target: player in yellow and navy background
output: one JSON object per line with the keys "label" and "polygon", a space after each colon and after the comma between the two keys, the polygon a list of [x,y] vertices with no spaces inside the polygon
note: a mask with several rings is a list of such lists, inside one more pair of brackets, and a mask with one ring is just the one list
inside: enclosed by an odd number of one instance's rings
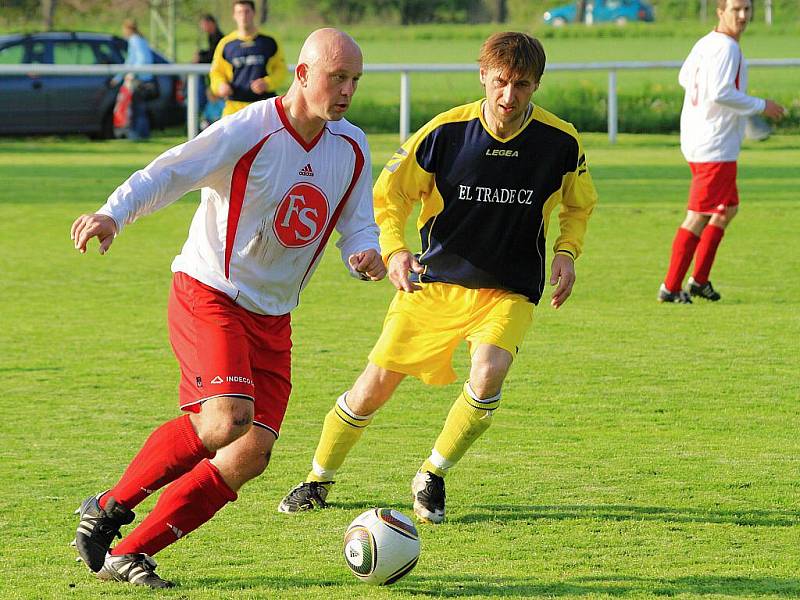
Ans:
{"label": "player in yellow and navy background", "polygon": [[[398,290],[388,310],[381,335],[369,357],[368,365],[350,390],[341,395],[326,419],[307,480],[291,490],[278,507],[284,513],[324,507],[337,470],[380,408],[407,374],[430,384],[446,384],[457,380],[450,361],[458,344],[466,339],[471,355],[471,372],[452,408],[430,454],[413,480],[414,512],[420,520],[438,524],[445,518],[444,477],[488,426],[500,402],[502,384],[532,320],[533,308],[542,297],[546,276],[546,239],[550,213],[559,205],[560,232],[554,243],[550,285],[557,285],[550,302],[557,309],[569,297],[575,280],[574,261],[581,253],[586,226],[597,197],[578,134],[573,126],[530,102],[543,74],[546,56],[539,41],[523,33],[508,32],[491,35],[480,48],[479,67],[486,98],[438,115],[408,140],[386,165],[374,187],[375,216],[381,230],[381,249],[392,282]],[[414,256],[405,241],[405,224],[416,202],[421,203],[417,224],[422,251]]]}
{"label": "player in yellow and navy background", "polygon": [[222,116],[234,113],[250,103],[276,96],[277,90],[287,78],[287,68],[282,49],[275,38],[259,33],[255,24],[255,3],[251,0],[238,0],[234,3],[233,17],[238,29],[224,37],[217,45],[210,70],[210,87],[213,94],[226,100]]}

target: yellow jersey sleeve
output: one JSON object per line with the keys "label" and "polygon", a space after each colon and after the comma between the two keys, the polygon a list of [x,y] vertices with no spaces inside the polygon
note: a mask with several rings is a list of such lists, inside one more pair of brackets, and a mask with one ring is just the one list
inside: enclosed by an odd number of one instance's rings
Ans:
{"label": "yellow jersey sleeve", "polygon": [[223,57],[223,53],[224,47],[233,39],[238,39],[235,32],[224,37],[217,45],[213,56],[209,74],[211,92],[216,95],[221,96],[219,89],[219,85],[223,83],[230,83],[233,79],[233,65]]}
{"label": "yellow jersey sleeve", "polygon": [[556,253],[562,253],[570,255],[573,259],[577,259],[582,252],[585,233],[587,228],[588,220],[598,200],[597,193],[586,160],[583,148],[576,131],[576,138],[578,142],[578,160],[574,171],[566,173],[563,178],[561,208],[559,212],[560,235],[556,240],[553,248]]}
{"label": "yellow jersey sleeve", "polygon": [[287,66],[281,45],[276,41],[277,49],[274,55],[270,57],[266,65],[266,69],[267,75],[263,78],[267,86],[267,92],[274,92],[283,85],[287,78]]}
{"label": "yellow jersey sleeve", "polygon": [[431,129],[425,126],[406,141],[394,154],[385,166],[375,184],[373,191],[375,217],[380,229],[380,243],[382,255],[385,262],[397,251],[407,249],[405,238],[406,223],[415,203],[421,201],[429,195],[434,185],[434,175],[421,168],[416,159],[416,151]]}

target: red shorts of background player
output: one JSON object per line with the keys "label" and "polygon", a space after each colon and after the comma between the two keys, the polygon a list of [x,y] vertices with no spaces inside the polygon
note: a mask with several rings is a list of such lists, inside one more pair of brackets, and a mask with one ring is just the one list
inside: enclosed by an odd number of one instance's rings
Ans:
{"label": "red shorts of background player", "polygon": [[729,162],[717,162],[689,163],[692,174],[692,179],[689,194],[688,210],[700,213],[709,214],[724,213],[727,207],[738,206],[739,202],[738,192],[736,184],[737,166],[736,160]]}
{"label": "red shorts of background player", "polygon": [[254,424],[272,431],[277,438],[286,409],[291,388],[291,328],[289,315],[272,316],[253,313],[238,305],[226,294],[202,283],[184,273],[174,273],[168,308],[169,336],[181,370],[179,397],[180,408],[185,411],[200,412],[204,401],[221,396],[236,396],[251,399],[254,403]]}

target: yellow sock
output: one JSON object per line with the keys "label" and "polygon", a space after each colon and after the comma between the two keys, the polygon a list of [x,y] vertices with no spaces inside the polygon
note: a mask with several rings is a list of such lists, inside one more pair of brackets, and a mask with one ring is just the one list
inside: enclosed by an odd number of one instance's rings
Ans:
{"label": "yellow sock", "polygon": [[343,393],[338,399],[336,404],[325,417],[323,428],[313,461],[312,469],[306,477],[306,481],[333,481],[337,470],[341,467],[347,455],[360,438],[364,430],[372,420],[373,415],[361,416],[354,413],[350,410],[345,401],[347,393]]}
{"label": "yellow sock", "polygon": [[501,394],[485,399],[479,399],[469,385],[467,381],[461,393],[451,408],[443,428],[436,441],[430,457],[423,463],[421,470],[431,472],[441,477],[445,476],[448,470],[460,460],[469,448],[490,426],[493,412],[499,406]]}

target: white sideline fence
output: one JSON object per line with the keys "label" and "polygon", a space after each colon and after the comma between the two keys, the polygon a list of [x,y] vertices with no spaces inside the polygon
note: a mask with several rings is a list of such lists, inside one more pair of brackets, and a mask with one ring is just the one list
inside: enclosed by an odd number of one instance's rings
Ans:
{"label": "white sideline fence", "polygon": [[[0,65],[0,75],[102,75],[110,77],[119,73],[151,73],[161,75],[178,75],[186,77],[187,137],[192,138],[198,134],[198,77],[208,75],[209,64],[160,64],[134,67],[122,65],[76,65],[20,64],[16,65]],[[547,66],[547,72],[579,71],[606,71],[608,75],[607,127],[609,143],[616,143],[618,128],[617,75],[620,70],[680,69],[682,61],[626,61],[621,62],[569,63],[555,63]],[[410,133],[411,91],[410,74],[415,73],[440,73],[477,72],[477,64],[364,64],[364,73],[398,73],[400,77],[400,109],[399,130],[400,142],[405,141]],[[751,59],[747,61],[749,67],[762,68],[777,68],[800,67],[800,58],[781,59]],[[295,66],[289,65],[290,74]]]}

